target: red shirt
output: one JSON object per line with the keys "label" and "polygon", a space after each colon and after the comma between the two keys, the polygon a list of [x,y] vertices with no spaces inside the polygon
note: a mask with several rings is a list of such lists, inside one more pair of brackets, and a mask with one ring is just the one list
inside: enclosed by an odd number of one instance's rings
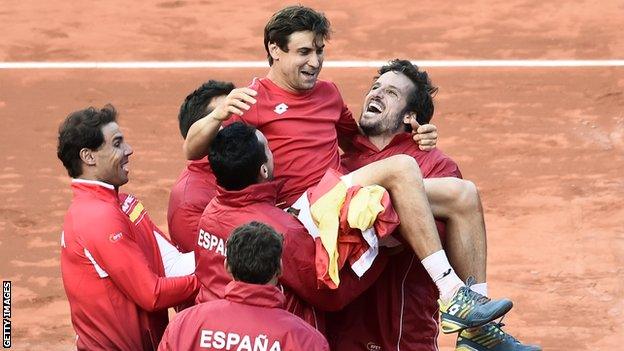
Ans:
{"label": "red shirt", "polygon": [[77,350],[117,349],[122,350],[153,350],[157,346],[163,331],[163,310],[179,303],[193,295],[199,286],[195,276],[165,278],[156,240],[152,232],[147,233],[139,222],[146,215],[140,207],[132,216],[134,223],[120,206],[117,192],[112,185],[99,182],[74,180],[72,186],[74,196],[65,218],[61,243],[61,270],[64,287],[70,304],[72,323],[77,335]]}
{"label": "red shirt", "polygon": [[226,285],[224,298],[195,306],[180,313],[171,323],[167,329],[158,350],[165,351],[172,350],[227,350],[308,351],[328,351],[329,347],[324,337],[316,330],[299,318],[284,310],[285,297],[275,286],[250,284],[234,281]]}
{"label": "red shirt", "polygon": [[224,289],[231,279],[224,268],[225,243],[230,234],[236,227],[254,221],[262,222],[271,226],[278,232],[284,234],[283,263],[283,271],[279,282],[284,285],[287,302],[287,310],[299,316],[320,330],[324,330],[324,315],[314,308],[326,311],[340,309],[369,287],[383,269],[388,258],[381,254],[367,273],[360,279],[349,269],[343,269],[340,273],[341,283],[338,290],[317,289],[315,261],[315,243],[304,227],[296,218],[275,206],[278,189],[276,181],[252,185],[240,191],[226,191],[221,189],[218,195],[207,206],[201,218],[199,226],[199,235],[195,251],[196,259],[196,274],[200,280],[201,286],[197,301],[204,302],[222,298]]}
{"label": "red shirt", "polygon": [[[333,349],[342,350],[392,350],[433,351],[437,350],[438,323],[438,290],[419,260],[411,250],[405,249],[401,253],[392,257],[381,276],[372,287],[342,311],[331,316],[328,323],[329,338]],[[372,162],[399,154],[406,154],[415,158],[425,178],[442,177],[462,177],[457,164],[438,149],[427,152],[421,151],[413,141],[409,133],[403,133],[396,136],[383,150],[378,150],[365,136],[358,136],[353,140],[357,151],[343,155],[343,163],[347,169],[354,170]],[[437,221],[438,230],[443,240],[445,234],[444,222]]]}
{"label": "red shirt", "polygon": [[243,121],[256,127],[264,134],[274,155],[275,166],[274,171],[275,180],[285,181],[277,202],[285,202],[289,206],[308,188],[318,183],[328,169],[341,170],[338,139],[344,149],[348,146],[347,142],[359,132],[351,113],[345,105],[337,88],[333,83],[319,80],[312,89],[300,94],[296,94],[285,91],[266,78],[254,79],[250,87],[258,92],[257,101],[242,117],[235,116],[228,123],[242,119]]}
{"label": "red shirt", "polygon": [[170,196],[167,217],[169,233],[172,241],[182,252],[189,252],[193,250],[196,241],[199,219],[206,206],[216,194],[216,180],[208,161],[205,157],[204,159],[195,161],[190,161],[185,169],[178,178],[171,191]]}

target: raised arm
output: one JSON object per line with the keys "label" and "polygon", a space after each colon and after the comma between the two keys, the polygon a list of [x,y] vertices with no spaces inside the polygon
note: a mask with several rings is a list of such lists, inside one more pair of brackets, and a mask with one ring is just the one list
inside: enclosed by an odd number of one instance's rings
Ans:
{"label": "raised arm", "polygon": [[224,101],[205,117],[197,121],[190,127],[183,145],[183,150],[186,158],[190,160],[195,160],[200,159],[208,154],[211,143],[221,127],[222,123],[231,118],[232,115],[242,116],[256,101],[254,97],[258,94],[255,90],[245,87],[232,90],[227,96]]}

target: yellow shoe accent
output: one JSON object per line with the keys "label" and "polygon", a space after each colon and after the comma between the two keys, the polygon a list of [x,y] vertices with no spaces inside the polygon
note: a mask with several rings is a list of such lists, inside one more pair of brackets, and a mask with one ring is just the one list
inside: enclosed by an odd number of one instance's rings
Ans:
{"label": "yellow shoe accent", "polygon": [[442,332],[446,334],[453,333],[461,331],[466,328],[466,326],[447,320],[442,320],[441,323],[441,328]]}

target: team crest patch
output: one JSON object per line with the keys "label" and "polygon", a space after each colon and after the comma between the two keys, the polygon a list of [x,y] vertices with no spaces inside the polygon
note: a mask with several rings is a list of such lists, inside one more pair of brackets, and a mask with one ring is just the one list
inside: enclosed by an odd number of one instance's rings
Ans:
{"label": "team crest patch", "polygon": [[275,107],[274,112],[281,115],[282,114],[287,111],[288,107],[285,103],[281,103]]}
{"label": "team crest patch", "polygon": [[114,243],[115,242],[119,241],[123,236],[122,232],[118,232],[118,233],[111,234],[109,237],[109,240]]}

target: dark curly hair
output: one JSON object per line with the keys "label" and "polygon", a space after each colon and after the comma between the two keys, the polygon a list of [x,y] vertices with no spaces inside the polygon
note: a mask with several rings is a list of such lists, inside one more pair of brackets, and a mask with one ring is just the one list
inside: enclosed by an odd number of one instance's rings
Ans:
{"label": "dark curly hair", "polygon": [[212,111],[207,111],[207,106],[211,103],[212,99],[216,97],[229,94],[235,87],[234,83],[214,80],[210,80],[204,83],[194,91],[187,96],[181,106],[178,117],[179,123],[179,128],[182,136],[186,139],[189,128],[198,120],[202,118]]}
{"label": "dark curly hair", "polygon": [[[381,75],[388,72],[393,72],[402,73],[412,81],[415,88],[413,92],[408,96],[406,108],[404,112],[412,112],[416,113],[418,123],[422,125],[429,123],[434,113],[434,109],[433,98],[439,89],[432,85],[431,81],[426,71],[421,71],[418,66],[414,65],[409,60],[394,59],[379,69],[377,78]],[[412,131],[409,125],[405,127]]]}
{"label": "dark curly hair", "polygon": [[280,274],[280,263],[283,247],[283,236],[275,231],[272,227],[262,223],[254,221],[236,228],[228,239],[226,244],[227,250],[227,264],[234,279],[238,281],[254,284],[266,284],[275,276]]}
{"label": "dark curly hair", "polygon": [[102,109],[98,109],[91,107],[70,113],[66,118],[59,128],[57,155],[67,170],[70,177],[75,178],[82,175],[82,161],[79,154],[81,149],[86,148],[93,150],[97,150],[105,141],[101,128],[110,122],[116,122],[117,116],[117,112],[113,105],[107,104]]}
{"label": "dark curly hair", "polygon": [[264,44],[269,64],[273,65],[273,59],[269,52],[269,43],[275,43],[283,52],[288,52],[289,36],[293,33],[301,31],[312,31],[317,36],[321,36],[324,40],[329,39],[331,33],[329,20],[322,13],[301,5],[287,7],[280,10],[273,15],[266,25],[264,31]]}
{"label": "dark curly hair", "polygon": [[256,128],[241,122],[236,122],[231,125],[224,128],[218,132],[211,146],[208,158],[218,184],[227,190],[240,190],[245,188],[250,185],[257,183],[259,169],[262,164],[268,161],[264,146],[259,140],[256,134]]}

